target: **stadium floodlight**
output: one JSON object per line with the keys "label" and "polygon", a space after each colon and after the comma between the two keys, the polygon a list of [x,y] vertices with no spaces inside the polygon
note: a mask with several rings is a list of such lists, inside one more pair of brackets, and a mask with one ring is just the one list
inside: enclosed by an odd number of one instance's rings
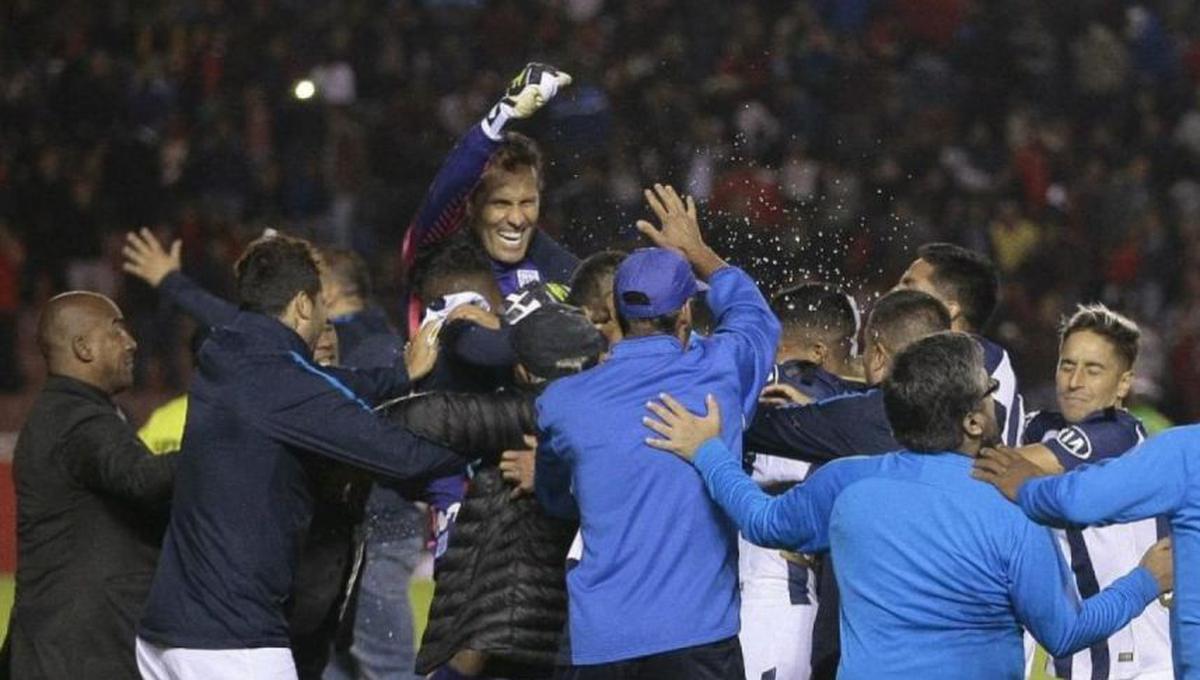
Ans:
{"label": "stadium floodlight", "polygon": [[313,97],[316,92],[316,87],[312,80],[306,79],[302,79],[296,83],[293,92],[294,96],[300,100],[307,100]]}

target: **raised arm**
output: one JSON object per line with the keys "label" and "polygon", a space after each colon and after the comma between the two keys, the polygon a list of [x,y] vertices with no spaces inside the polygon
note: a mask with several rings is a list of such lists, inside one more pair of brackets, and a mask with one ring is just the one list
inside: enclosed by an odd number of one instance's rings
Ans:
{"label": "raised arm", "polygon": [[228,324],[239,311],[236,305],[205,290],[181,272],[181,240],[173,241],[168,251],[148,228],[127,233],[123,254],[123,270],[144,281],[162,295],[163,299],[177,306],[204,326],[213,327]]}
{"label": "raised arm", "polygon": [[509,121],[529,117],[556,95],[557,91],[571,82],[570,75],[546,64],[529,63],[513,80],[504,94],[478,125],[473,126],[459,142],[444,162],[407,230],[403,244],[402,257],[406,267],[411,267],[420,252],[451,236],[461,228],[465,220],[469,195],[478,183],[488,161],[502,140],[504,128]]}
{"label": "raised arm", "polygon": [[644,220],[637,223],[638,229],[659,247],[674,249],[686,258],[699,278],[710,284],[706,300],[718,323],[712,336],[734,350],[744,416],[750,417],[754,414],[760,392],[773,368],[775,352],[780,333],[780,324],[753,280],[743,271],[724,262],[704,241],[701,234],[696,207],[691,197],[681,198],[671,186],[657,184],[644,192],[647,202],[660,221],[661,229]]}

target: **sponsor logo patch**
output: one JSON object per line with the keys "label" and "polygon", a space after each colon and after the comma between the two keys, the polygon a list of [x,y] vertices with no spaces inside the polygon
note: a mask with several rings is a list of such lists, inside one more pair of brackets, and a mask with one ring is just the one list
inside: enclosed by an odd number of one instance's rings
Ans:
{"label": "sponsor logo patch", "polygon": [[1092,451],[1092,444],[1084,431],[1077,426],[1073,426],[1062,430],[1058,433],[1056,439],[1061,446],[1069,453],[1077,458],[1085,460],[1091,457]]}

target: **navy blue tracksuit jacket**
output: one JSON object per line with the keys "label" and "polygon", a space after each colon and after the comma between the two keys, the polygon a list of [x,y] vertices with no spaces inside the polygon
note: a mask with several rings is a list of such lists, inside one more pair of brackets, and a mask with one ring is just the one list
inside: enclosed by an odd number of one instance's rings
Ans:
{"label": "navy blue tracksuit jacket", "polygon": [[301,540],[311,519],[313,500],[309,490],[308,458],[319,455],[397,478],[429,476],[454,470],[464,463],[458,456],[372,414],[363,399],[378,400],[407,393],[410,384],[402,369],[352,370],[317,368],[303,339],[276,319],[250,312],[240,312],[228,326],[216,329],[201,349],[198,370],[189,393],[189,411],[176,478],[172,514],[159,564],[138,635],[159,646],[207,649],[287,647],[289,639],[284,604],[291,592]]}

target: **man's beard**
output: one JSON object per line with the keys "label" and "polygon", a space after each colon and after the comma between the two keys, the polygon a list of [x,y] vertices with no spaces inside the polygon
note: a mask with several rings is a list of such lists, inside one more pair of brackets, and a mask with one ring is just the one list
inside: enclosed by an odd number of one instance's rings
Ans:
{"label": "man's beard", "polygon": [[994,427],[985,432],[981,441],[982,446],[986,448],[995,448],[1004,444],[998,427]]}

